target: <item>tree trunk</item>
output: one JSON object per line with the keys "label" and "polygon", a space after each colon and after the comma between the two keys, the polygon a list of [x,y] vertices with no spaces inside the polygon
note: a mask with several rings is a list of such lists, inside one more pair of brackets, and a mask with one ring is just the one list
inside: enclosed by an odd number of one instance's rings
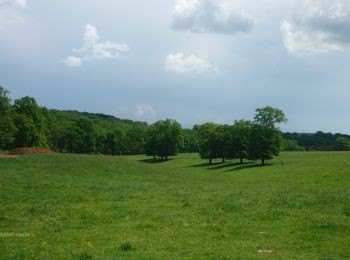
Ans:
{"label": "tree trunk", "polygon": [[240,164],[243,164],[243,156],[241,156],[240,159]]}
{"label": "tree trunk", "polygon": [[153,160],[156,160],[156,154],[153,155]]}
{"label": "tree trunk", "polygon": [[209,158],[209,163],[211,166],[212,162],[212,158]]}
{"label": "tree trunk", "polygon": [[261,161],[262,165],[265,165],[265,159],[263,157]]}
{"label": "tree trunk", "polygon": [[168,160],[168,156],[165,156],[165,160]]}
{"label": "tree trunk", "polygon": [[225,163],[225,158],[223,156],[222,161],[222,163]]}

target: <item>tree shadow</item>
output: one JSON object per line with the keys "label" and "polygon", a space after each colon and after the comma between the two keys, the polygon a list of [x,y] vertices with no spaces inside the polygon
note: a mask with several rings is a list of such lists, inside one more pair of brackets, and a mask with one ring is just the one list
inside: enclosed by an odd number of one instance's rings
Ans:
{"label": "tree shadow", "polygon": [[152,158],[150,159],[145,159],[139,160],[139,162],[152,164],[156,164],[168,162],[173,160],[174,159],[170,158],[167,160],[163,160],[159,158],[154,159]]}
{"label": "tree shadow", "polygon": [[236,167],[232,169],[225,171],[226,172],[238,171],[248,169],[257,168],[268,167],[273,165],[274,164],[266,163],[264,164],[266,165],[258,164],[251,162],[252,163],[247,163],[244,165],[238,166],[240,167]]}
{"label": "tree shadow", "polygon": [[267,163],[266,162],[264,166],[253,161],[247,161],[242,164],[239,162],[224,162],[226,163],[218,162],[210,164],[208,163],[204,163],[187,166],[185,167],[188,168],[205,168],[210,171],[221,170],[223,170],[227,168],[231,168],[224,171],[222,172],[227,172],[238,171],[252,168],[256,168],[272,166],[274,164]]}
{"label": "tree shadow", "polygon": [[251,162],[249,162],[241,164],[238,162],[230,162],[226,163],[223,164],[222,162],[220,165],[208,168],[208,169],[213,170],[217,170],[226,168],[231,167],[237,166],[239,165],[241,166],[247,164],[251,164]]}
{"label": "tree shadow", "polygon": [[211,164],[207,163],[203,163],[194,165],[186,166],[188,168],[201,168],[213,166],[218,165],[226,164],[227,163],[223,163],[217,162],[218,163],[213,163]]}

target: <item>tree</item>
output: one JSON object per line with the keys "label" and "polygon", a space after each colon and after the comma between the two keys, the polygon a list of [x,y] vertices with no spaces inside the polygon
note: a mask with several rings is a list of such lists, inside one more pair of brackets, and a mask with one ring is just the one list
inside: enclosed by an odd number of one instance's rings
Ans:
{"label": "tree", "polygon": [[126,140],[126,136],[124,132],[122,130],[118,129],[113,129],[105,134],[103,141],[103,146],[102,150],[103,154],[106,154],[114,156],[115,155],[120,155],[124,153],[125,151],[125,145],[127,145],[123,142]]}
{"label": "tree", "polygon": [[0,85],[0,149],[7,149],[12,148],[14,144],[15,138],[16,129],[14,123],[14,116],[10,98],[8,96],[9,92],[2,87]]}
{"label": "tree", "polygon": [[230,157],[230,142],[229,142],[231,135],[231,126],[227,125],[218,125],[215,132],[214,133],[214,151],[215,157],[220,158],[222,159],[222,163],[225,163],[225,159]]}
{"label": "tree", "polygon": [[48,147],[46,135],[47,129],[46,122],[41,109],[38,105],[35,99],[30,97],[23,97],[23,98],[16,100],[14,104],[15,116],[15,123],[17,130],[16,135],[16,139],[15,143],[17,148],[18,147],[33,146]]}
{"label": "tree", "polygon": [[212,164],[212,160],[216,158],[223,158],[223,162],[227,154],[226,153],[225,134],[226,125],[225,127],[220,127],[219,125],[212,123],[207,123],[195,126],[194,131],[197,136],[199,149],[199,153],[202,159],[208,159],[210,164]]}
{"label": "tree", "polygon": [[336,138],[335,149],[338,151],[350,151],[350,141],[349,139],[345,137],[340,136]]}
{"label": "tree", "polygon": [[145,149],[146,150],[146,154],[160,157],[163,161],[163,159],[167,160],[169,156],[176,155],[179,149],[179,148],[183,146],[183,134],[182,129],[180,124],[174,120],[166,119],[168,120],[162,120],[158,121],[149,127],[147,133]]}
{"label": "tree", "polygon": [[252,125],[250,133],[248,149],[249,158],[255,160],[260,159],[263,166],[266,160],[272,159],[273,157],[278,155],[281,147],[282,141],[282,136],[280,130],[275,125],[279,123],[288,122],[282,110],[268,106],[266,107],[257,109],[253,124]]}
{"label": "tree", "polygon": [[243,164],[243,160],[248,157],[248,155],[249,133],[252,125],[252,121],[243,120],[239,120],[241,121],[235,121],[234,125],[231,128],[231,133],[230,142],[229,153],[231,158],[237,158],[240,160],[240,164]]}

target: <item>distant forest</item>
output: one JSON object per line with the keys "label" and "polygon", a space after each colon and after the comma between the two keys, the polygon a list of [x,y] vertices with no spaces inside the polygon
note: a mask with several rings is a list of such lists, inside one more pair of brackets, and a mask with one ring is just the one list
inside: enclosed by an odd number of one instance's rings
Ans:
{"label": "distant forest", "polygon": [[[19,147],[29,147],[33,146],[44,147],[48,147],[58,152],[81,153],[97,153],[111,155],[124,155],[143,154],[147,153],[147,140],[149,133],[148,131],[151,126],[144,122],[120,119],[109,115],[72,111],[63,111],[45,108],[39,106],[34,98],[28,97],[23,97],[12,102],[9,97],[9,92],[0,86],[0,150],[8,150]],[[335,134],[318,132],[313,134],[303,133],[282,133],[283,138],[281,150],[288,151],[343,151],[350,150],[350,136],[343,134]],[[192,129],[181,129],[182,133],[181,145],[177,148],[178,152],[199,152],[199,147],[198,136],[196,133],[197,125]]]}

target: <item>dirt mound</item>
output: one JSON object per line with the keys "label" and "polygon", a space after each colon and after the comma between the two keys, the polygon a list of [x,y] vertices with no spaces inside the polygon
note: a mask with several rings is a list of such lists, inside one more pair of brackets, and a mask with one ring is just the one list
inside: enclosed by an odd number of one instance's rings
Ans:
{"label": "dirt mound", "polygon": [[52,153],[52,151],[51,150],[47,148],[37,147],[24,147],[22,148],[17,148],[11,151],[6,153],[8,155],[18,155],[35,154],[43,154]]}

